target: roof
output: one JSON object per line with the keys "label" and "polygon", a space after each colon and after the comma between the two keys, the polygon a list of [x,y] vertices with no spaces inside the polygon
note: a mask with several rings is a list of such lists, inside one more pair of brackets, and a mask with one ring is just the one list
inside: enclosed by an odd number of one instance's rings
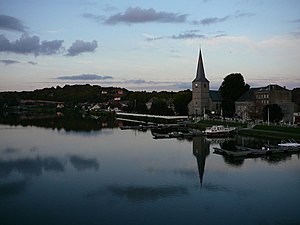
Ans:
{"label": "roof", "polygon": [[284,87],[282,87],[276,84],[271,84],[265,87],[262,87],[258,88],[257,92],[258,91],[264,91],[279,90],[288,90]]}
{"label": "roof", "polygon": [[222,99],[220,91],[214,90],[210,90],[209,93],[209,95],[213,102],[221,102]]}
{"label": "roof", "polygon": [[254,88],[249,89],[248,91],[235,101],[238,102],[254,101],[255,99],[255,92],[264,92],[274,90],[278,91],[283,90],[290,91],[284,87],[282,87],[276,84],[270,84],[270,85],[262,87]]}
{"label": "roof", "polygon": [[196,77],[193,81],[194,82],[210,82],[206,79],[205,75],[203,62],[202,57],[201,50],[200,48],[199,55],[199,56],[197,68]]}
{"label": "roof", "polygon": [[252,101],[256,100],[255,99],[255,92],[261,89],[262,88],[252,88],[250,89],[239,98],[235,101],[239,102]]}

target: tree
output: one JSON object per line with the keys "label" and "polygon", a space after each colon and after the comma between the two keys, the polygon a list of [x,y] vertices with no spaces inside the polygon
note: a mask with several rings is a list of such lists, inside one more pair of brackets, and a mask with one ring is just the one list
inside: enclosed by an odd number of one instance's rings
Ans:
{"label": "tree", "polygon": [[154,100],[150,109],[150,113],[154,115],[163,115],[170,116],[174,115],[174,111],[173,113],[172,109],[168,108],[168,106],[165,100],[163,99],[155,99],[155,102]]}
{"label": "tree", "polygon": [[234,115],[235,109],[235,101],[247,91],[249,90],[250,86],[244,82],[244,79],[241,73],[233,73],[228,75],[224,78],[224,79],[219,89],[220,93],[221,91],[222,100],[221,104],[223,112],[223,115],[227,117],[231,117]]}
{"label": "tree", "polygon": [[265,105],[263,108],[263,117],[264,121],[268,121],[268,116],[269,118],[269,122],[273,122],[280,121],[283,119],[284,114],[280,106],[276,104],[268,104],[270,105]]}
{"label": "tree", "polygon": [[188,113],[188,105],[192,98],[192,94],[190,90],[185,90],[187,91],[182,91],[178,93],[175,94],[174,99],[174,103],[176,114],[181,115],[187,115]]}

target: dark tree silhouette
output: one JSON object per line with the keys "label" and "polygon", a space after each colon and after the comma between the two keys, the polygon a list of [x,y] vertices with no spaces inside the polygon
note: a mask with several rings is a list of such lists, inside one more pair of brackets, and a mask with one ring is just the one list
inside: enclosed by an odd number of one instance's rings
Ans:
{"label": "dark tree silhouette", "polygon": [[167,115],[171,116],[175,114],[174,113],[170,108],[168,108],[167,102],[162,99],[155,99],[155,101],[153,101],[153,103],[150,109],[150,113],[156,115]]}
{"label": "dark tree silhouette", "polygon": [[175,94],[174,98],[174,102],[175,110],[178,115],[187,115],[188,113],[188,104],[191,100],[192,98],[192,94],[190,90],[185,90],[187,91],[182,91],[178,93]]}
{"label": "dark tree silhouette", "polygon": [[268,113],[269,115],[269,121],[272,122],[277,122],[282,120],[284,115],[280,106],[276,104],[268,104],[270,105],[265,105],[263,108],[263,117],[264,121],[267,121],[268,119]]}
{"label": "dark tree silhouette", "polygon": [[230,117],[234,116],[235,108],[235,101],[247,91],[249,90],[250,86],[244,82],[244,79],[241,73],[234,73],[226,76],[223,81],[219,89],[221,93],[222,99],[222,104],[221,102],[223,112],[223,116]]}

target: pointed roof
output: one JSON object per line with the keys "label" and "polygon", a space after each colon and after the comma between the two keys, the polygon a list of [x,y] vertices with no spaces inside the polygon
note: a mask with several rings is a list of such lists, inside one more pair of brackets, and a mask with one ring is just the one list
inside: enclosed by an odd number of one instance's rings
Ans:
{"label": "pointed roof", "polygon": [[193,81],[194,82],[210,82],[206,79],[205,75],[203,62],[202,57],[201,50],[200,48],[199,55],[197,70],[196,77]]}

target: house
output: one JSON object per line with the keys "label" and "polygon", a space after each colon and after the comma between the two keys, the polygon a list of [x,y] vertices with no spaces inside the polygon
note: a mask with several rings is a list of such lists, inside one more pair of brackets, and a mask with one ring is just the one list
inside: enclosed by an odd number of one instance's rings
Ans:
{"label": "house", "polygon": [[280,106],[284,114],[283,120],[287,122],[293,122],[293,114],[296,109],[296,105],[292,101],[292,92],[285,87],[282,87],[276,84],[271,84],[265,87],[253,88],[250,89],[235,102],[235,114],[245,120],[248,119],[262,119],[262,110],[265,105],[272,104],[276,104]]}

